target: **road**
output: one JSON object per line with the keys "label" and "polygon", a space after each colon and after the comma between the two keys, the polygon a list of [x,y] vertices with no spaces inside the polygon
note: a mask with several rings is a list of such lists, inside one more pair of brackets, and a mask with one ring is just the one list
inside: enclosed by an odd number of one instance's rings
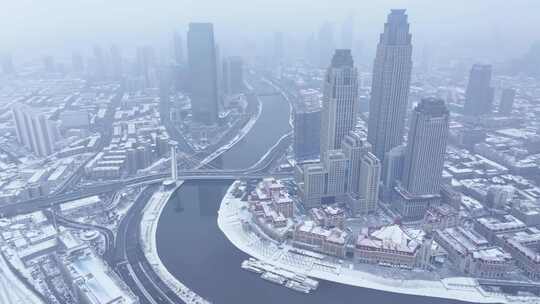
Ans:
{"label": "road", "polygon": [[[123,180],[113,180],[91,185],[77,191],[47,196],[0,206],[0,213],[6,216],[12,216],[18,214],[31,212],[81,198],[116,191],[125,187],[140,184],[146,184],[159,183],[170,177],[170,173],[166,172],[146,175]],[[291,136],[287,136],[282,138],[255,166],[242,170],[188,170],[180,172],[179,179],[186,180],[223,180],[246,179],[254,179],[272,175],[276,177],[289,177],[290,173],[278,173],[270,174],[266,173],[270,166],[275,162],[278,157],[282,155],[290,144]]]}
{"label": "road", "polygon": [[155,273],[145,257],[141,247],[139,235],[140,223],[142,219],[142,212],[146,204],[158,186],[156,185],[151,185],[146,187],[136,199],[134,204],[126,216],[121,222],[118,230],[113,257],[110,263],[126,283],[139,298],[141,303],[184,303],[174,292],[167,287]]}
{"label": "road", "polygon": [[102,226],[95,225],[83,223],[66,218],[56,213],[49,211],[49,216],[53,216],[55,221],[59,224],[63,226],[76,229],[89,230],[94,230],[100,232],[105,238],[105,250],[103,254],[104,259],[108,261],[112,259],[114,251],[115,245],[115,237],[113,231]]}
{"label": "road", "polygon": [[[63,225],[79,229],[91,229],[98,230],[106,236],[106,249],[103,258],[111,265],[142,303],[158,304],[165,303],[184,303],[156,274],[142,252],[139,235],[140,225],[142,218],[142,212],[149,199],[162,181],[170,177],[170,173],[157,173],[123,180],[107,181],[100,184],[93,184],[76,191],[52,195],[7,205],[0,207],[0,214],[11,216],[52,207],[68,201],[100,194],[117,191],[127,186],[138,185],[147,185],[137,197],[132,207],[120,223],[116,236],[106,228],[82,223],[51,213],[55,221]],[[252,167],[242,170],[197,170],[180,172],[179,180],[216,180],[255,179],[267,176],[288,177],[293,173],[280,173],[268,174],[267,172],[271,166],[285,151],[290,144],[292,136],[288,134],[277,143]],[[62,189],[64,191],[72,186],[79,178],[81,171],[73,175]],[[169,125],[169,132],[173,132],[172,137],[179,141],[184,149],[189,151],[189,145],[180,139],[180,134],[175,133]],[[102,144],[108,143],[110,139],[110,130],[104,130]]]}

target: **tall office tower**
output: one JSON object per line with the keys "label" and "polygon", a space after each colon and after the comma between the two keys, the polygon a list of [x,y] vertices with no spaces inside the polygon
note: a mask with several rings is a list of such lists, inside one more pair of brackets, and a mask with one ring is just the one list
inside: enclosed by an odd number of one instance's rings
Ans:
{"label": "tall office tower", "polygon": [[359,183],[360,176],[361,162],[363,155],[371,151],[371,144],[363,140],[358,133],[351,133],[345,137],[342,143],[342,150],[346,157],[348,161],[348,177],[346,191],[350,193],[357,194],[359,193],[360,181]]}
{"label": "tall office tower", "polygon": [[15,71],[11,54],[7,53],[5,54],[3,54],[1,58],[1,64],[2,70],[4,74],[13,74]]}
{"label": "tall office tower", "polygon": [[403,170],[403,176],[402,181],[403,185],[410,193],[423,195],[424,194],[434,194],[439,193],[441,183],[444,159],[449,131],[449,112],[443,100],[434,98],[423,98],[413,111],[410,120],[410,126]]}
{"label": "tall office tower", "polygon": [[183,63],[184,61],[184,53],[182,37],[179,33],[175,31],[173,34],[172,49],[173,47],[173,59],[174,63],[178,65]]}
{"label": "tall office tower", "polygon": [[430,50],[428,44],[424,44],[423,48],[422,49],[421,60],[420,69],[423,73],[427,73],[430,71],[431,63]]}
{"label": "tall office tower", "polygon": [[403,167],[405,151],[405,145],[402,145],[395,147],[386,153],[382,167],[385,169],[380,173],[382,174],[381,178],[383,186],[382,193],[382,199],[387,202],[389,202],[391,198],[391,193],[393,188],[400,179],[402,175],[402,171]]}
{"label": "tall office tower", "polygon": [[36,112],[31,108],[23,104],[17,103],[12,107],[13,117],[16,129],[17,137],[19,142],[37,155],[44,157],[53,153],[55,148],[55,144],[58,132],[54,129],[58,126],[48,119],[45,114]]}
{"label": "tall office tower", "polygon": [[318,51],[319,49],[318,58],[318,67],[326,67],[328,64],[328,60],[331,56],[334,49],[335,49],[334,34],[334,29],[333,25],[329,22],[325,22],[321,27],[318,34]]}
{"label": "tall office tower", "polygon": [[213,124],[217,122],[218,114],[218,97],[216,55],[216,51],[214,39],[213,26],[211,23],[190,23],[187,37],[188,49],[188,64],[191,94],[191,99],[193,115],[195,121],[206,124]]}
{"label": "tall office tower", "polygon": [[123,61],[122,56],[120,50],[116,45],[112,45],[110,49],[111,67],[111,75],[114,79],[118,80],[122,78],[123,70]]}
{"label": "tall office tower", "polygon": [[300,173],[302,180],[299,184],[299,189],[301,198],[304,205],[307,209],[320,206],[321,198],[325,196],[326,190],[326,169],[322,164],[318,163],[316,164],[307,164],[302,166],[302,172]]}
{"label": "tall office tower", "polygon": [[320,149],[321,159],[325,158],[324,156],[327,151],[341,148],[341,143],[344,138],[354,128],[356,121],[355,122],[358,97],[358,73],[354,65],[350,50],[339,49],[335,51],[330,67],[327,70],[323,90],[323,105],[321,115],[321,145]]}
{"label": "tall office tower", "polygon": [[43,57],[43,64],[45,72],[49,73],[53,73],[56,72],[56,66],[55,61],[53,56],[48,55]]}
{"label": "tall office tower", "polygon": [[167,115],[160,115],[161,122],[170,122],[172,114],[171,107],[171,92],[173,85],[172,80],[174,76],[175,67],[171,66],[166,66],[159,69],[159,92],[160,104],[159,102],[160,113],[167,113]]}
{"label": "tall office tower", "polygon": [[284,36],[283,32],[276,32],[274,33],[273,42],[273,47],[272,62],[274,66],[272,67],[276,67],[282,64],[284,60]]}
{"label": "tall office tower", "polygon": [[244,88],[243,67],[243,61],[241,57],[235,56],[224,59],[223,64],[223,85],[225,94],[230,95],[238,94],[242,92]]}
{"label": "tall office tower", "polygon": [[223,75],[224,77],[223,71],[223,67],[219,45],[215,44],[215,51],[216,73],[217,84],[218,108],[218,112],[224,109],[224,90]]}
{"label": "tall office tower", "polygon": [[96,79],[100,80],[104,80],[107,75],[106,55],[104,53],[101,47],[96,45],[93,49],[93,65],[94,63],[93,70],[93,75]]}
{"label": "tall office tower", "polygon": [[82,56],[80,52],[73,52],[72,55],[72,71],[76,73],[80,73],[84,72],[84,61]]}
{"label": "tall office tower", "polygon": [[[367,63],[367,61],[365,57],[366,49],[365,44],[362,39],[357,39],[353,42],[353,46],[352,51],[354,55],[354,59],[357,65],[361,65]],[[370,83],[366,80],[365,82],[368,82],[368,84]]]}
{"label": "tall office tower", "polygon": [[314,66],[318,65],[318,61],[319,55],[317,45],[317,39],[316,39],[314,34],[310,34],[307,38],[305,42],[304,51],[304,56],[307,63],[313,66]]}
{"label": "tall office tower", "polygon": [[293,147],[296,161],[301,162],[308,159],[315,159],[319,157],[320,141],[321,133],[320,135],[321,121],[321,110],[319,106],[311,103],[294,103],[294,110],[293,133],[294,142]]}
{"label": "tall office tower", "polygon": [[471,69],[468,84],[466,90],[466,98],[464,106],[464,115],[474,116],[491,113],[494,94],[494,88],[490,86],[492,71],[491,65],[474,64]]}
{"label": "tall office tower", "polygon": [[327,189],[326,196],[331,197],[340,196],[345,194],[345,187],[347,179],[347,159],[345,155],[342,150],[339,149],[335,150],[331,150],[327,151],[326,156],[324,162],[327,172]]}
{"label": "tall office tower", "polygon": [[502,91],[501,100],[499,106],[498,112],[501,114],[511,114],[515,97],[516,92],[515,89],[509,88],[507,88]]}
{"label": "tall office tower", "polygon": [[377,206],[379,194],[379,185],[381,170],[381,164],[378,158],[370,152],[368,152],[362,155],[361,161],[359,181],[359,199],[357,208],[352,209],[357,213],[367,213],[374,212]]}
{"label": "tall office tower", "polygon": [[449,112],[443,100],[434,98],[423,98],[413,111],[411,117],[402,175],[399,193],[401,197],[398,208],[403,217],[411,219],[423,217],[427,205],[440,197],[445,153],[449,131]]}
{"label": "tall office tower", "polygon": [[145,87],[155,87],[157,81],[156,68],[156,59],[155,55],[154,50],[151,46],[143,46],[137,48],[136,55],[136,74],[141,77]]}
{"label": "tall office tower", "polygon": [[368,140],[373,145],[373,153],[380,159],[384,159],[385,153],[403,142],[403,136],[412,66],[412,51],[411,36],[405,10],[391,10],[379,41],[373,67],[372,86],[370,103],[369,107]]}

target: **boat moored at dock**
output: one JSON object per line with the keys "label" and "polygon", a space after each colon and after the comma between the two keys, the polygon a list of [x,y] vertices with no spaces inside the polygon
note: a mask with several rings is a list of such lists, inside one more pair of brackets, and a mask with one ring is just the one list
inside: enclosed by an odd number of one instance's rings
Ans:
{"label": "boat moored at dock", "polygon": [[308,293],[314,290],[318,287],[319,282],[304,275],[280,268],[270,264],[252,258],[250,258],[242,262],[241,268],[258,274],[262,273],[261,278],[276,283],[280,285],[284,285],[289,288],[301,292]]}

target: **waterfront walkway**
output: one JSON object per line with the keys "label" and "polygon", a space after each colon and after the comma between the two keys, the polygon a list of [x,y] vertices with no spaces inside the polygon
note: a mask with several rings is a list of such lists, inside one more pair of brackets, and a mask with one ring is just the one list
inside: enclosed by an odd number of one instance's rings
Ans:
{"label": "waterfront walkway", "polygon": [[[244,211],[246,203],[236,198],[231,194],[237,182],[230,187],[221,204],[218,214],[218,226],[233,245],[247,254],[257,259],[297,273],[316,278],[354,286],[391,292],[430,297],[438,297],[470,302],[485,303],[510,303],[511,301],[503,295],[488,293],[481,289],[478,283],[473,278],[460,277],[448,278],[440,280],[395,279],[385,277],[360,269],[361,265],[355,267],[349,263],[333,262],[295,253],[292,247],[286,245],[277,247],[274,243],[262,239],[245,229],[241,221],[247,219]],[[535,303],[526,301],[533,299],[520,299],[517,303]]]}

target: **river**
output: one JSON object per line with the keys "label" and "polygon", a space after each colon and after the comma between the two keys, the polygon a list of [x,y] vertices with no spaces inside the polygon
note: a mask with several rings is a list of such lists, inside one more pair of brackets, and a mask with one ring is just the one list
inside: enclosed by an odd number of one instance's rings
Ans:
{"label": "river", "polygon": [[[158,222],[157,235],[157,246],[159,255],[163,263],[174,276],[200,295],[214,303],[223,304],[253,303],[260,304],[289,303],[333,304],[347,303],[386,304],[434,304],[465,303],[457,301],[397,294],[343,285],[330,282],[322,282],[317,290],[306,295],[261,279],[256,274],[240,269],[240,263],[249,257],[232,245],[217,226],[217,213],[223,194],[231,183],[222,181],[186,182],[166,206]],[[252,165],[284,134],[290,131],[288,103],[280,96],[261,97],[263,106],[260,118],[243,140],[221,156],[219,164],[224,168],[246,168]]]}

